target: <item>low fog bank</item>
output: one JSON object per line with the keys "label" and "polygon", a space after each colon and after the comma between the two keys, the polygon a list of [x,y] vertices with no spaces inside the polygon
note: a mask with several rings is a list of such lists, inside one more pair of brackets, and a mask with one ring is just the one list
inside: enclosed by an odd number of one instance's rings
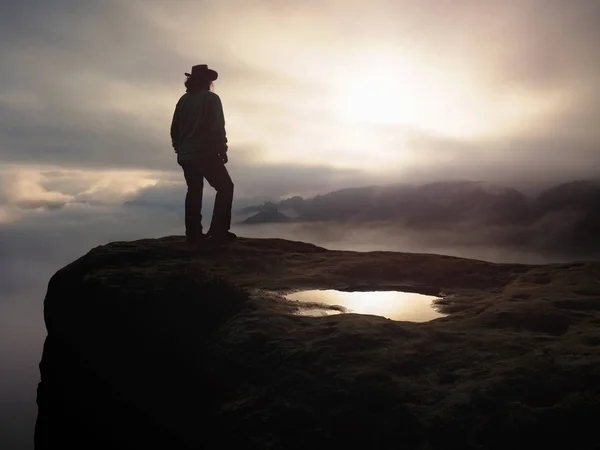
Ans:
{"label": "low fog bank", "polygon": [[600,254],[600,182],[596,180],[580,180],[552,186],[535,195],[527,195],[514,188],[473,181],[438,182],[416,185],[409,184],[342,189],[311,198],[294,197],[238,210],[238,220],[246,226],[261,224],[281,225],[284,235],[326,243],[327,248],[333,246],[359,250],[387,250],[441,253],[500,262],[533,262],[537,263],[598,258]]}
{"label": "low fog bank", "polygon": [[[444,230],[434,230],[420,231],[382,223],[353,224],[325,222],[305,223],[261,224],[252,225],[236,224],[233,230],[244,236],[260,238],[280,238],[308,242],[330,249],[356,251],[391,251],[440,254],[488,261],[498,263],[544,264],[582,260],[600,260],[600,252],[548,250],[543,248],[546,237],[539,229],[512,229],[497,227],[476,230],[457,227]],[[515,241],[528,239],[532,241],[521,243]]]}

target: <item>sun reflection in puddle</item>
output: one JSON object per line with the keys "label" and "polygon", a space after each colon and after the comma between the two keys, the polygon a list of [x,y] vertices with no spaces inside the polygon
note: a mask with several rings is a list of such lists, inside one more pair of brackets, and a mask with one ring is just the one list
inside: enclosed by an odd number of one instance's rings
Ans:
{"label": "sun reflection in puddle", "polygon": [[[433,303],[438,297],[399,291],[348,292],[335,290],[309,290],[296,292],[285,296],[289,300],[310,303],[321,303],[332,306],[336,305],[345,308],[348,313],[369,314],[381,316],[394,320],[403,321],[424,322],[445,316],[437,311]],[[339,314],[339,311],[310,306],[299,310],[298,315],[319,316]]]}

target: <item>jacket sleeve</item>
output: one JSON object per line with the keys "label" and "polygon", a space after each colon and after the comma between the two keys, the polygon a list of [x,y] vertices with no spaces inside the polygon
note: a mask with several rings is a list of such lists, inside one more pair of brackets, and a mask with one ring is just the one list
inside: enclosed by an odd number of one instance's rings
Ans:
{"label": "jacket sleeve", "polygon": [[175,152],[177,152],[178,132],[179,128],[178,111],[176,107],[175,109],[172,121],[170,132],[171,139],[173,148],[174,148]]}
{"label": "jacket sleeve", "polygon": [[225,127],[225,121],[222,103],[218,95],[212,94],[210,99],[208,111],[209,113],[209,120],[212,138],[218,153],[224,153],[228,151],[227,139]]}

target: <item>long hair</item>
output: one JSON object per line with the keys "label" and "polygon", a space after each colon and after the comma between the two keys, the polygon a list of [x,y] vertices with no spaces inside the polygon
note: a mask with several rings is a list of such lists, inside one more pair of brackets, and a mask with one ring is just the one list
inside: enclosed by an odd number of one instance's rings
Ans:
{"label": "long hair", "polygon": [[188,77],[184,83],[187,92],[202,90],[212,90],[213,86],[213,82],[208,78]]}

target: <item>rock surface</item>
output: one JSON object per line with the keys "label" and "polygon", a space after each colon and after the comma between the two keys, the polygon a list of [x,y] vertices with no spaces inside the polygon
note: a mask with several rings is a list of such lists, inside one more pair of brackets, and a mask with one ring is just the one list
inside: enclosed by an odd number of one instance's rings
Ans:
{"label": "rock surface", "polygon": [[[36,430],[36,448],[146,448],[191,449],[199,448],[302,449],[306,448],[515,449],[554,448],[599,449],[600,439],[595,426],[600,412],[600,263],[593,262],[536,266],[497,264],[436,255],[381,252],[362,253],[330,251],[308,244],[272,239],[242,239],[229,245],[188,252],[181,237],[114,243],[96,248],[52,277],[45,301],[45,317],[48,333],[41,364],[42,381],[38,390],[39,415]],[[426,323],[395,322],[376,316],[349,314],[320,317],[294,315],[297,306],[272,293],[304,288],[369,289],[399,289],[444,296],[439,305],[450,316]]]}

